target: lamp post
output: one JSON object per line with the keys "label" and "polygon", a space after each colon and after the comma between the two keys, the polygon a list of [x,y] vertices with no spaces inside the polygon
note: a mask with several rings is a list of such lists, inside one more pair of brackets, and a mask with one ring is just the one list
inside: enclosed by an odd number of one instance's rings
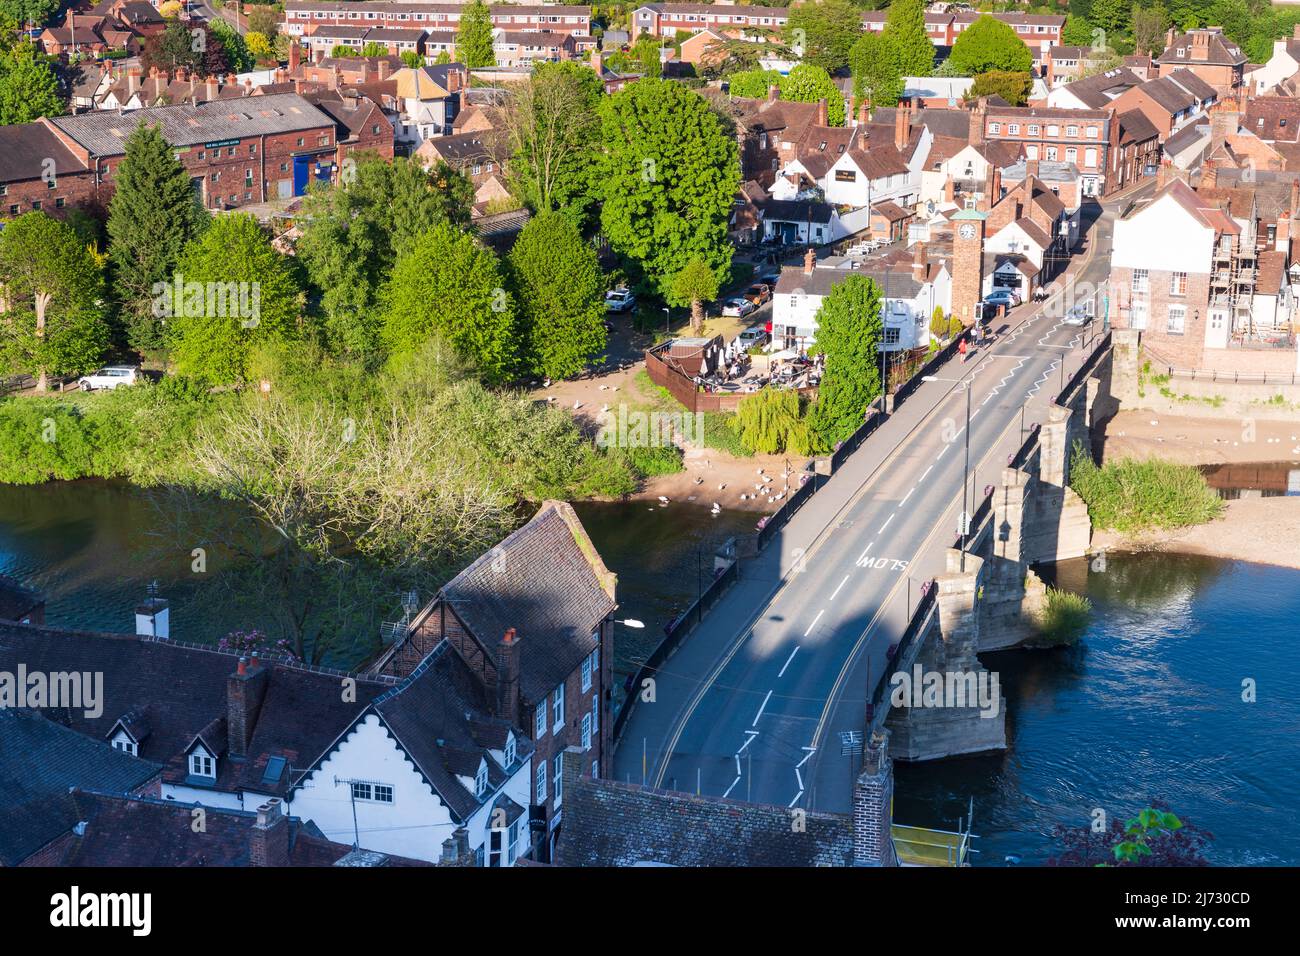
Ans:
{"label": "lamp post", "polygon": [[666,336],[670,336],[670,308],[666,306],[661,310],[665,312],[665,330]]}
{"label": "lamp post", "polygon": [[933,376],[923,376],[922,381],[937,381],[953,383],[966,392],[966,418],[964,432],[964,461],[962,487],[963,496],[962,512],[960,520],[961,550],[960,569],[964,573],[969,529],[968,498],[970,443],[971,393],[971,384],[968,380],[944,378]]}

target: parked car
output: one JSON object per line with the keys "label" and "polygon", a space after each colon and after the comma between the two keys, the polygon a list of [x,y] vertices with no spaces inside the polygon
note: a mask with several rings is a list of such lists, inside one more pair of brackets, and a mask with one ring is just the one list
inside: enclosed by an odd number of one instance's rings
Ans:
{"label": "parked car", "polygon": [[1093,317],[1092,311],[1090,303],[1081,303],[1073,307],[1068,311],[1063,320],[1064,324],[1072,326],[1086,326],[1092,321]]}
{"label": "parked car", "polygon": [[636,295],[629,289],[623,288],[607,291],[605,298],[605,306],[607,311],[616,313],[629,312],[636,307]]}
{"label": "parked car", "polygon": [[989,306],[1010,308],[1021,304],[1021,298],[1019,294],[1009,289],[995,289],[988,294],[984,300],[985,304]]}
{"label": "parked car", "polygon": [[741,347],[747,349],[757,346],[765,345],[769,339],[769,334],[763,326],[755,325],[742,331],[737,338],[737,341]]}
{"label": "parked car", "polygon": [[757,307],[762,305],[771,299],[772,295],[772,287],[765,282],[755,282],[748,287],[743,294],[743,298],[747,299]]}
{"label": "parked car", "polygon": [[741,297],[738,297],[727,300],[724,304],[722,310],[722,315],[729,317],[743,317],[754,311],[756,305],[748,299]]}
{"label": "parked car", "polygon": [[139,380],[140,370],[133,366],[110,366],[99,369],[78,379],[77,386],[84,391],[90,391],[100,389],[106,389],[111,390],[123,385],[133,385]]}

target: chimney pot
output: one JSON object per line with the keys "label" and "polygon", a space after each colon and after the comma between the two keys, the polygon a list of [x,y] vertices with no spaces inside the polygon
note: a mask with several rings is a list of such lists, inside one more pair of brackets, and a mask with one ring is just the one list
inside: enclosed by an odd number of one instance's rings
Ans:
{"label": "chimney pot", "polygon": [[814,249],[810,248],[805,252],[804,265],[804,274],[811,276],[815,270],[816,257]]}
{"label": "chimney pot", "polygon": [[825,127],[829,125],[828,114],[828,102],[827,98],[823,98],[818,101],[816,116],[816,126]]}
{"label": "chimney pot", "polygon": [[247,675],[248,667],[248,659],[242,655],[238,660],[237,665],[237,675],[242,677]]}

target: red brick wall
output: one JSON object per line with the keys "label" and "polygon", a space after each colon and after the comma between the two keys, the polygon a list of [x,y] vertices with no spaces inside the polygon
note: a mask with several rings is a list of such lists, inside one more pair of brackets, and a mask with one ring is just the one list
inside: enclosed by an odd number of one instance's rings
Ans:
{"label": "red brick wall", "polygon": [[[1149,292],[1144,295],[1148,305],[1147,321],[1142,340],[1169,363],[1179,367],[1199,368],[1203,362],[1209,295],[1208,274],[1191,272],[1188,276],[1186,296],[1171,295],[1171,272],[1150,269],[1148,281]],[[1117,328],[1131,328],[1132,270],[1128,268],[1115,268],[1112,273],[1118,301],[1113,320]],[[1182,334],[1170,334],[1166,328],[1169,305],[1183,305],[1187,311]]]}
{"label": "red brick wall", "polygon": [[87,171],[56,176],[53,189],[44,179],[27,180],[5,184],[0,189],[0,216],[12,218],[38,208],[51,215],[62,216],[67,208],[94,204],[96,193],[93,173]]}

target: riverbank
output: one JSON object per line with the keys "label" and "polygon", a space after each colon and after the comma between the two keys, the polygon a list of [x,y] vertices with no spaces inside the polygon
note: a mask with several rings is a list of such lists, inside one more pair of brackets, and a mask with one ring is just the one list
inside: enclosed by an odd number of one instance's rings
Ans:
{"label": "riverbank", "polygon": [[1300,423],[1265,419],[1232,419],[1158,415],[1150,411],[1129,410],[1120,412],[1103,425],[1095,443],[1100,447],[1102,463],[1118,459],[1159,457],[1183,464],[1195,465],[1300,460]]}

